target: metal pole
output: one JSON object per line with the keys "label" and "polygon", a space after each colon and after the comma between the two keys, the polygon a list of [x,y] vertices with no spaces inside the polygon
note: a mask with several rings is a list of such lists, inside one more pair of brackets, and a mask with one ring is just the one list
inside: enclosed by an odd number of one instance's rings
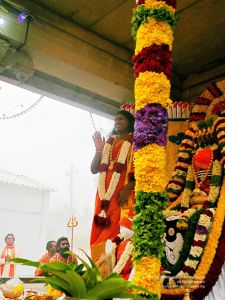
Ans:
{"label": "metal pole", "polygon": [[71,235],[71,250],[73,253],[73,237],[74,231],[74,227],[71,227],[71,232],[72,230]]}

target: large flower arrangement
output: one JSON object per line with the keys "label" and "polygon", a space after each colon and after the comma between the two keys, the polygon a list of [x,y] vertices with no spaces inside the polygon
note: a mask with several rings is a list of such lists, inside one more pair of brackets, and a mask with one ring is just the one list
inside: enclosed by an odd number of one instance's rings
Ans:
{"label": "large flower arrangement", "polygon": [[[191,121],[198,120],[198,123],[192,122],[191,123],[180,148],[178,160],[171,180],[167,188],[170,199],[172,203],[166,211],[166,215],[173,213],[170,209],[179,209],[178,204],[189,211],[190,193],[194,186],[194,177],[192,165],[192,156],[195,151],[195,145],[194,141],[202,148],[206,148],[210,147],[213,151],[213,155],[216,159],[213,161],[212,168],[211,180],[209,188],[208,201],[209,209],[204,210],[203,208],[197,211],[189,218],[187,231],[184,238],[184,246],[181,251],[178,261],[172,266],[168,264],[166,260],[162,261],[167,271],[170,271],[172,276],[180,277],[187,277],[193,279],[193,285],[191,289],[191,299],[196,300],[201,300],[208,294],[216,282],[219,276],[225,260],[224,252],[225,250],[225,226],[224,222],[225,214],[225,201],[224,203],[225,191],[224,171],[225,165],[225,112],[220,113],[220,117],[214,117],[208,118],[218,102],[224,99],[225,87],[225,80],[211,84],[201,95],[196,101],[196,104],[192,113]],[[168,287],[162,289],[162,299],[168,300],[172,299],[176,300],[183,299],[184,288],[178,288],[169,289],[170,281],[174,278],[169,278],[163,285]],[[210,224],[213,213],[213,223],[209,225]],[[182,197],[179,197],[182,191],[183,191]],[[182,217],[186,212],[182,214]]]}
{"label": "large flower arrangement", "polygon": [[[207,244],[202,255],[201,260],[197,269],[193,277],[194,281],[198,282],[198,287],[192,291],[191,295],[191,299],[199,300],[204,298],[209,292],[216,282],[220,274],[223,265],[225,261],[224,250],[225,252],[225,226],[224,222],[225,216],[225,203],[224,199],[225,195],[225,180],[223,179],[222,187],[221,189],[213,224],[207,239]],[[168,300],[172,300],[183,299],[184,288],[175,288],[173,289],[162,289],[162,299]],[[198,214],[201,212],[199,210]],[[182,259],[183,254],[181,254]]]}
{"label": "large flower arrangement", "polygon": [[167,195],[164,191],[166,183],[165,175],[166,161],[166,154],[165,150],[168,119],[166,107],[171,104],[170,95],[170,79],[172,65],[171,56],[171,51],[173,39],[173,28],[175,24],[175,20],[174,16],[175,12],[176,1],[172,0],[166,0],[162,1],[154,0],[139,0],[133,14],[132,23],[132,32],[136,39],[135,55],[133,57],[135,81],[135,105],[136,113],[134,142],[135,158],[135,176],[136,180],[135,193],[136,199],[134,225],[133,225],[135,233],[133,240],[135,249],[133,255],[135,271],[134,279],[134,283],[148,289],[151,294],[150,299],[160,299],[160,261],[163,251],[162,239],[164,231],[163,217],[162,213],[168,200]]}

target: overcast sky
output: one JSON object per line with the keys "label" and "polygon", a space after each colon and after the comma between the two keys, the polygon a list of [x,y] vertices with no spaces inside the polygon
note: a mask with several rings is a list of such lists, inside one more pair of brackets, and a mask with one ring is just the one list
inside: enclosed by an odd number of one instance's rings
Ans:
{"label": "overcast sky", "polygon": [[[33,104],[40,96],[4,82],[0,82],[0,119],[1,145],[0,168],[13,173],[26,175],[38,180],[55,190],[51,193],[48,224],[48,240],[55,239],[62,235],[70,235],[66,225],[67,221],[72,213],[77,217],[79,224],[75,231],[76,247],[88,249],[91,221],[93,214],[94,203],[97,184],[97,176],[93,176],[90,172],[90,165],[94,152],[94,148],[92,136],[94,129],[88,112],[46,97],[30,111],[18,117],[10,119],[4,120],[4,116],[9,117],[25,110]],[[111,131],[113,125],[113,121],[100,116],[94,115],[94,120],[97,128],[105,135]],[[70,207],[70,174],[71,164],[73,167],[73,208]]]}

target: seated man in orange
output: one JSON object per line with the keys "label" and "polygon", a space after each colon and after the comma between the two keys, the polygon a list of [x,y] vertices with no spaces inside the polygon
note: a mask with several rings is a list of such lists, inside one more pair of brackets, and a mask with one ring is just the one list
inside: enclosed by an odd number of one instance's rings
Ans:
{"label": "seated man in orange", "polygon": [[62,237],[58,239],[56,244],[57,246],[57,253],[48,261],[51,262],[57,261],[59,262],[63,262],[69,265],[70,263],[75,262],[76,264],[78,263],[77,259],[74,255],[66,253],[68,251],[70,251],[70,245],[67,237]]}
{"label": "seated man in orange", "polygon": [[[48,263],[51,258],[56,254],[56,242],[54,241],[48,241],[46,245],[46,249],[47,251],[39,260],[39,262],[44,263]],[[44,273],[41,269],[37,268],[35,271],[35,276],[43,276],[44,274]]]}

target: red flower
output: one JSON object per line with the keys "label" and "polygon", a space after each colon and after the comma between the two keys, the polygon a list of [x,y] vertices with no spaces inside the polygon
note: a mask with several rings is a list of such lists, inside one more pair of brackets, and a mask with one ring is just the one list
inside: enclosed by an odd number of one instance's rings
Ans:
{"label": "red flower", "polygon": [[129,134],[127,138],[127,141],[131,143],[133,142],[133,135],[131,134]]}
{"label": "red flower", "polygon": [[95,224],[100,226],[102,227],[106,227],[110,224],[110,220],[109,217],[105,217],[105,218],[98,215],[95,215],[94,218],[94,222]]}
{"label": "red flower", "polygon": [[165,270],[165,269],[161,264],[160,270],[161,272]]}
{"label": "red flower", "polygon": [[171,75],[172,69],[172,60],[171,51],[169,50],[169,46],[165,44],[159,45],[154,44],[149,47],[147,47],[143,48],[141,52],[133,57],[132,60],[134,64],[134,73],[135,77],[138,77],[140,72],[144,72],[149,71],[160,73],[163,72],[168,78],[169,79]]}
{"label": "red flower", "polygon": [[107,141],[107,143],[108,143],[112,145],[114,141],[114,138],[111,136],[110,136]]}
{"label": "red flower", "polygon": [[115,172],[120,173],[122,172],[125,166],[124,164],[116,163]]}
{"label": "red flower", "polygon": [[122,239],[118,236],[117,236],[111,241],[114,243],[116,243],[116,245],[120,244],[122,241]]}
{"label": "red flower", "polygon": [[108,165],[106,164],[101,164],[99,168],[99,172],[107,172],[108,168]]}
{"label": "red flower", "polygon": [[109,202],[111,201],[105,200],[101,200],[101,209],[107,210],[109,206]]}

